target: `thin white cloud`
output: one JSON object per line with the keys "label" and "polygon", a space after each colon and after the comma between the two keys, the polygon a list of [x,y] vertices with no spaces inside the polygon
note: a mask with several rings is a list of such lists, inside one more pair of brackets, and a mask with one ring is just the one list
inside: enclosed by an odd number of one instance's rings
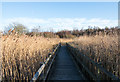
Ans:
{"label": "thin white cloud", "polygon": [[11,18],[13,19],[9,19],[3,20],[3,26],[2,24],[3,28],[8,25],[15,22],[20,23],[26,26],[30,29],[34,28],[36,26],[41,26],[41,29],[44,31],[52,29],[56,31],[61,30],[62,30],[66,29],[71,30],[75,28],[81,29],[82,27],[87,28],[89,26],[99,26],[100,28],[104,28],[106,26],[111,27],[119,25],[116,23],[118,23],[117,20],[110,20],[106,19],[94,18],[90,19],[82,18],[52,18],[46,19],[30,18]]}
{"label": "thin white cloud", "polygon": [[14,18],[12,19],[7,19],[6,22],[18,22],[27,24],[32,23],[46,23],[48,22],[42,19],[36,19],[32,18],[34,19],[30,18]]}

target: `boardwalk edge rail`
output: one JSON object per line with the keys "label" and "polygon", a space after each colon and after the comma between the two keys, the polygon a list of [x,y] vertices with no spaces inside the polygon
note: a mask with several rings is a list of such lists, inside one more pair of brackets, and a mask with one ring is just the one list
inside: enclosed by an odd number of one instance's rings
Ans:
{"label": "boardwalk edge rail", "polygon": [[[42,73],[44,71],[46,65],[46,67],[51,58],[53,59],[51,60],[50,65],[49,65],[46,73],[44,77],[43,80],[46,80],[47,76],[50,70],[50,69],[51,68],[52,64],[56,56],[56,55],[58,53],[58,49],[61,47],[61,43],[58,44],[58,46],[54,50],[49,56],[46,60],[38,70],[33,77],[32,80],[30,82],[33,82],[36,81],[38,78]],[[52,56],[54,57],[52,58]],[[53,55],[54,55],[54,56]]]}
{"label": "boardwalk edge rail", "polygon": [[[85,71],[86,74],[86,71],[88,75],[89,74],[92,78],[90,79],[98,81],[102,79],[100,79],[102,76],[100,76],[100,72],[107,76],[107,80],[109,77],[109,81],[110,79],[113,80],[120,80],[119,78],[110,72],[107,71],[107,70],[97,63],[93,61],[93,60],[81,53],[80,52],[79,50],[71,46],[70,44],[66,43],[68,50],[69,50],[76,61],[76,62],[82,66],[82,71]],[[99,72],[97,76],[93,74],[85,64],[85,63],[80,60],[81,59],[77,59],[79,58],[74,55],[77,54],[78,54],[85,58],[86,59],[83,61],[88,61],[90,65],[91,63],[93,67],[94,66],[95,66],[97,70],[97,73],[99,70]],[[105,76],[103,76],[103,77],[104,77]]]}

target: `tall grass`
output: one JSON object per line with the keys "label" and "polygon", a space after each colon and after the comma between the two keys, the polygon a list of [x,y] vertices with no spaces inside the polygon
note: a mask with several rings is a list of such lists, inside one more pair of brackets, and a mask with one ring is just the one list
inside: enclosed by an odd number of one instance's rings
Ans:
{"label": "tall grass", "polygon": [[115,75],[120,77],[120,63],[119,59],[120,59],[118,47],[119,43],[118,45],[118,35],[111,36],[107,35],[104,36],[98,35],[94,36],[82,36],[76,39],[75,40],[74,42],[70,43],[70,44],[76,48],[77,48],[81,51],[80,52],[86,55],[96,62],[101,64],[101,66],[102,66],[110,72],[111,72]]}
{"label": "tall grass", "polygon": [[1,48],[2,56],[2,79],[5,80],[30,80],[33,76],[40,66],[40,63],[44,61],[47,57],[49,52],[52,51],[53,45],[57,44],[61,41],[59,39],[55,39],[54,37],[54,39],[32,36],[34,37],[29,37],[25,35],[19,35],[21,36],[15,35],[11,35],[7,36],[3,36],[2,39],[2,50]]}

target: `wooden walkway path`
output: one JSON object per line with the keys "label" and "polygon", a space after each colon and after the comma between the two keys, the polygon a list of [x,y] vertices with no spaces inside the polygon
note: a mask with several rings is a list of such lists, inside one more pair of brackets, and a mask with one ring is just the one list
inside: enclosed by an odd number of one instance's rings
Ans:
{"label": "wooden walkway path", "polygon": [[71,54],[67,51],[67,47],[65,46],[61,46],[59,53],[57,55],[54,63],[48,76],[48,81],[51,80],[84,80],[83,77],[82,73],[79,71],[75,63],[70,55]]}
{"label": "wooden walkway path", "polygon": [[[105,69],[99,64],[98,64],[92,60],[87,56],[83,55],[85,54],[79,53],[81,52],[77,49],[73,47],[68,44],[64,45],[63,43],[64,46],[60,45],[62,44],[60,42],[56,48],[55,48],[53,52],[49,54],[49,56],[39,69],[35,74],[32,79],[31,82],[34,82],[39,80],[42,81],[47,82],[52,81],[63,80],[61,81],[65,80],[74,81],[74,80],[81,81],[87,80],[85,81],[89,82],[91,80],[97,81],[104,80],[119,80],[118,82],[120,82],[119,78],[120,77],[117,77],[113,74],[110,72],[109,72]],[[80,70],[82,70],[82,74],[81,72]],[[85,77],[83,75],[84,73]],[[79,54],[79,59],[78,57]],[[88,79],[89,81],[87,81]]]}

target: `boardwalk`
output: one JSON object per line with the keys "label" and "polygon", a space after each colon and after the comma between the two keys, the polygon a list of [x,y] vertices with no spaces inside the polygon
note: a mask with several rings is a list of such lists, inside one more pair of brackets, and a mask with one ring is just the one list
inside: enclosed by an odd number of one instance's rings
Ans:
{"label": "boardwalk", "polygon": [[[37,80],[41,80],[46,82],[60,80],[70,80],[74,81],[75,80],[79,81],[82,80],[80,81],[86,80],[88,82],[92,80],[96,81],[105,80],[119,80],[119,77],[117,77],[113,74],[110,72],[109,72],[100,65],[95,62],[88,57],[83,54],[80,53],[77,49],[73,47],[68,44],[65,45],[67,46],[61,46],[61,42],[54,50],[53,53],[51,53],[47,59],[35,74],[31,81],[32,82]],[[78,54],[80,55],[78,59]],[[81,71],[79,69],[83,70],[82,71],[82,74]],[[83,74],[86,76],[85,78],[83,75]],[[72,52],[72,57],[71,55]],[[78,65],[80,66],[77,66]]]}
{"label": "boardwalk", "polygon": [[60,50],[55,60],[55,62],[52,67],[50,73],[48,77],[48,80],[83,80],[82,74],[80,72],[76,66],[72,58],[67,50],[66,46],[61,46]]}

